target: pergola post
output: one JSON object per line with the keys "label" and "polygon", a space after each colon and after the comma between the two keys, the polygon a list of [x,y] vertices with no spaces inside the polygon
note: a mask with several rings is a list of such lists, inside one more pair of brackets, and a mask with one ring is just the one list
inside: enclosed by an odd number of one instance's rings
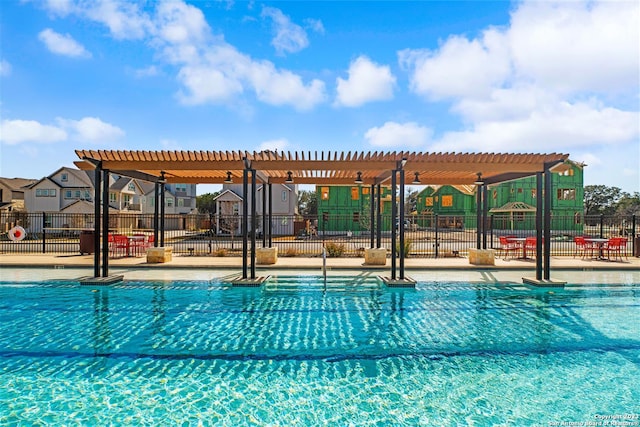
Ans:
{"label": "pergola post", "polygon": [[242,225],[242,234],[243,238],[242,247],[242,278],[247,280],[248,272],[248,213],[248,202],[247,198],[248,192],[248,171],[246,167],[243,171],[243,202]]}
{"label": "pergola post", "polygon": [[263,181],[262,186],[262,234],[262,247],[266,247],[267,239],[266,228],[267,230],[267,220],[266,197],[267,197],[265,184]]}
{"label": "pergola post", "polygon": [[[102,179],[102,170],[101,163],[100,161],[95,170],[94,209],[94,278],[100,277],[100,260],[101,248],[100,244],[101,234],[101,203]],[[108,240],[108,238],[104,240]]]}
{"label": "pergola post", "polygon": [[536,238],[536,280],[541,281],[543,276],[542,271],[543,268],[542,251],[543,223],[542,217],[543,211],[543,173],[539,171],[536,175],[536,211],[535,216]]}
{"label": "pergola post", "polygon": [[161,173],[160,192],[160,247],[165,247],[165,184],[164,173]]}
{"label": "pergola post", "polygon": [[399,173],[400,186],[399,193],[400,198],[399,215],[399,234],[400,232],[399,241],[399,252],[400,280],[404,280],[405,276],[404,272],[405,262],[405,229],[404,225],[405,209],[404,199],[405,195],[405,186],[404,181],[405,177],[405,173],[404,169],[400,166]]}
{"label": "pergola post", "polygon": [[268,185],[269,203],[268,211],[269,209],[268,228],[268,242],[270,249],[272,246],[272,235],[273,213],[272,192],[272,185],[270,182]]}
{"label": "pergola post", "polygon": [[486,184],[483,184],[481,188],[482,188],[482,206],[483,204],[482,213],[482,248],[487,250],[487,229],[488,207],[488,189]]}
{"label": "pergola post", "polygon": [[255,230],[257,221],[256,214],[256,172],[254,169],[250,169],[251,175],[251,279],[256,279],[256,271],[255,267],[256,261],[256,230]]}
{"label": "pergola post", "polygon": [[104,236],[102,244],[102,277],[108,277],[109,273],[108,267],[109,261],[108,257],[109,253],[109,241],[108,243],[109,226],[109,171],[103,169],[103,183],[102,210],[103,230]]}
{"label": "pergola post", "polygon": [[476,185],[476,209],[477,235],[476,237],[477,243],[476,247],[478,250],[481,249],[481,239],[483,226],[482,225],[482,185]]}
{"label": "pergola post", "polygon": [[381,247],[382,224],[381,211],[381,184],[377,184],[377,188],[375,201],[376,207],[376,237],[377,241],[376,244],[376,248],[380,249]]}
{"label": "pergola post", "polygon": [[154,242],[154,247],[159,247],[159,217],[160,195],[160,184],[157,180],[154,185],[154,202],[155,200],[154,207],[153,228]]}
{"label": "pergola post", "polygon": [[551,237],[551,211],[552,175],[548,164],[545,164],[544,169],[544,183],[545,187],[544,194],[544,237],[543,241],[544,249],[544,280],[550,280],[550,259]]}
{"label": "pergola post", "polygon": [[370,248],[373,249],[375,244],[375,223],[376,225],[375,216],[375,186],[373,183],[370,187],[370,195],[369,199],[370,203]]}
{"label": "pergola post", "polygon": [[391,177],[391,279],[395,281],[396,277],[396,229],[395,222],[397,219],[396,187],[397,177],[397,170],[393,170]]}

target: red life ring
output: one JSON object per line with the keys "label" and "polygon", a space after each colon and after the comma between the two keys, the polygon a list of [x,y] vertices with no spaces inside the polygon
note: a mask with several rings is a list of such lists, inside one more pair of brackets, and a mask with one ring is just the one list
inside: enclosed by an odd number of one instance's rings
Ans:
{"label": "red life ring", "polygon": [[13,241],[19,241],[23,240],[26,236],[26,232],[24,228],[20,226],[15,226],[9,230],[8,235],[9,239]]}

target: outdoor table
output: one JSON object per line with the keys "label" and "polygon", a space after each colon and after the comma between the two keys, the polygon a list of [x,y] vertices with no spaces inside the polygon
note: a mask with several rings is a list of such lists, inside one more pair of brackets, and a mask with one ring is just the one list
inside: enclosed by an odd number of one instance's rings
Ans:
{"label": "outdoor table", "polygon": [[597,259],[599,260],[606,259],[604,256],[603,249],[604,245],[610,240],[606,238],[595,238],[585,237],[584,239],[586,243],[596,244],[598,250],[598,254],[596,258]]}
{"label": "outdoor table", "polygon": [[522,248],[522,253],[521,257],[517,258],[518,259],[524,260],[529,259],[527,256],[526,246],[525,241],[526,243],[526,238],[522,237],[516,237],[514,238],[509,238],[508,240],[515,242]]}

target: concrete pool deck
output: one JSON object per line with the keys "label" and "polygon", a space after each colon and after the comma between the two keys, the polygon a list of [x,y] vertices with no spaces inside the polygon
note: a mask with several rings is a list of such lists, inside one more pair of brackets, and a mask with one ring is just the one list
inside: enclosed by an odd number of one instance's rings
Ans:
{"label": "concrete pool deck", "polygon": [[[109,268],[182,269],[227,269],[236,270],[242,268],[242,257],[229,257],[174,255],[170,262],[153,264],[147,263],[146,257],[109,258]],[[496,258],[495,265],[486,266],[472,265],[466,257],[450,258],[405,258],[405,271],[427,270],[528,270],[534,273],[536,265],[534,259],[525,260]],[[0,259],[0,267],[25,268],[39,267],[48,268],[62,267],[75,268],[93,268],[94,255],[64,254],[1,254]],[[551,257],[551,270],[575,270],[580,271],[603,270],[640,270],[640,258],[632,257],[618,261],[597,260],[568,257]],[[322,268],[323,261],[321,257],[279,257],[275,265],[257,265],[256,269],[267,270],[303,270],[307,269],[314,270]],[[326,264],[328,270],[345,270],[390,271],[391,266],[389,258],[385,266],[363,265],[365,259],[353,257],[327,258]]]}

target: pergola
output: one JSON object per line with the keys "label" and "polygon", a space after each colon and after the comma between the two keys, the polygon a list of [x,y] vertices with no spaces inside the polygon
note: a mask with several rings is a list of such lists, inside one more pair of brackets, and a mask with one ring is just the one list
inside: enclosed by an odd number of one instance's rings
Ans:
{"label": "pergola", "polygon": [[[404,200],[404,185],[409,184],[436,185],[477,185],[478,221],[477,248],[486,248],[487,185],[534,175],[537,176],[538,194],[542,194],[543,175],[546,189],[544,198],[538,198],[536,213],[538,248],[536,279],[542,280],[542,236],[544,228],[544,279],[549,280],[549,249],[551,170],[560,167],[568,158],[569,154],[459,153],[397,152],[328,152],[317,151],[283,152],[267,150],[258,152],[238,151],[181,151],[75,150],[81,160],[74,163],[82,170],[96,170],[96,189],[101,188],[101,181],[108,182],[109,172],[156,183],[156,194],[161,203],[156,203],[155,244],[163,245],[163,233],[157,238],[158,231],[164,231],[162,223],[164,204],[164,183],[220,184],[232,181],[243,183],[243,279],[248,277],[247,267],[250,259],[251,277],[255,279],[255,232],[249,233],[247,225],[249,213],[248,193],[255,196],[257,179],[270,190],[271,184],[290,182],[299,184],[334,185],[370,185],[372,197],[380,197],[380,185],[390,185],[392,190],[392,218],[404,217],[404,203],[396,204],[396,187],[399,187],[400,200]],[[404,221],[399,221],[399,246],[400,280],[404,279]],[[108,275],[108,253],[106,249],[108,221],[103,219],[103,276]],[[396,228],[392,227],[391,269],[392,279],[396,279]],[[103,187],[103,213],[108,214],[108,188]],[[96,239],[95,273],[99,275],[99,239]],[[96,219],[100,216],[99,191],[96,190]],[[251,216],[255,218],[255,197],[251,197]],[[371,247],[375,244],[374,227],[371,227]],[[378,222],[376,243],[380,246],[380,227]],[[372,199],[372,218],[375,218],[374,205],[380,206]],[[251,257],[247,256],[249,240],[251,240]]]}

